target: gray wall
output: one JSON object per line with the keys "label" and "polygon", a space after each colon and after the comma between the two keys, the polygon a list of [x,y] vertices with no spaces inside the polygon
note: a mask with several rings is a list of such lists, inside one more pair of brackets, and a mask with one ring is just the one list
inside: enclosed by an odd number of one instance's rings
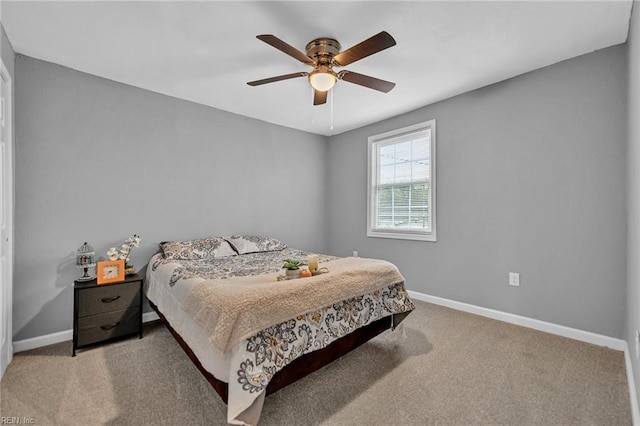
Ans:
{"label": "gray wall", "polygon": [[638,3],[634,2],[630,24],[630,29],[628,41],[628,125],[627,188],[627,225],[628,231],[627,250],[627,321],[626,338],[632,363],[632,369],[634,373],[635,383],[640,385],[640,364],[636,348],[635,337],[636,330],[640,330],[640,171],[640,111],[640,12]]}
{"label": "gray wall", "polygon": [[[329,249],[333,255],[349,255],[357,249],[361,256],[383,258],[395,262],[405,276],[410,290],[485,307],[619,338],[624,336],[626,245],[625,228],[626,46],[619,45],[554,65],[378,123],[329,138],[328,161]],[[436,118],[437,122],[437,243],[366,238],[367,136]],[[520,272],[520,288],[507,286],[509,272]]]}
{"label": "gray wall", "polygon": [[[143,236],[143,246],[131,256],[138,267],[144,265],[161,240],[236,233],[269,233],[296,247],[342,255],[358,250],[362,256],[385,258],[398,264],[412,290],[616,337],[624,337],[626,245],[625,232],[626,48],[618,45],[429,106],[395,118],[327,139],[138,89],[20,55],[16,59],[16,238],[14,298],[14,341],[70,329],[72,306],[71,281],[81,273],[74,266],[74,250],[87,240],[102,254],[134,232]],[[435,117],[438,127],[438,243],[366,238],[366,147],[368,136]],[[327,195],[300,201],[309,187],[324,188]],[[521,272],[521,288],[507,286],[507,272]],[[304,161],[311,157],[326,159],[315,163]],[[283,153],[295,151],[293,160]]]}
{"label": "gray wall", "polygon": [[[326,138],[270,124],[128,86],[21,55],[16,56],[16,189],[14,315],[14,341],[70,329],[72,325],[72,282],[82,274],[74,265],[74,252],[86,240],[104,257],[109,247],[118,244],[133,233],[141,234],[144,244],[132,253],[132,262],[139,267],[144,266],[160,241],[237,233],[273,235],[294,247],[317,251],[327,251],[324,229],[324,190],[316,197],[306,197],[310,188],[323,188],[325,183]],[[309,158],[321,159],[310,163]]]}

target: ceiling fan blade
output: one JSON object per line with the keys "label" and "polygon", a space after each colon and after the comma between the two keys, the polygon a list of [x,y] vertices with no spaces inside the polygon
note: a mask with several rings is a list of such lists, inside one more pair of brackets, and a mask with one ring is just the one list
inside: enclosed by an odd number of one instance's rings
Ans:
{"label": "ceiling fan blade", "polygon": [[395,83],[379,79],[365,75],[349,71],[344,70],[338,74],[338,78],[342,80],[376,90],[386,93],[390,91],[395,87]]}
{"label": "ceiling fan blade", "polygon": [[254,81],[246,83],[251,86],[256,86],[270,83],[285,80],[294,78],[307,76],[309,74],[306,72],[299,72],[283,75],[273,77]]}
{"label": "ceiling fan blade", "polygon": [[313,66],[315,65],[315,62],[304,53],[273,35],[266,34],[268,35],[258,35],[257,38],[281,51],[286,54],[306,64]]}
{"label": "ceiling fan blade", "polygon": [[334,56],[333,61],[339,66],[345,66],[371,55],[396,45],[395,39],[385,31],[383,31],[346,50]]}
{"label": "ceiling fan blade", "polygon": [[327,95],[328,91],[322,91],[314,90],[314,105],[318,105],[325,104],[327,99]]}

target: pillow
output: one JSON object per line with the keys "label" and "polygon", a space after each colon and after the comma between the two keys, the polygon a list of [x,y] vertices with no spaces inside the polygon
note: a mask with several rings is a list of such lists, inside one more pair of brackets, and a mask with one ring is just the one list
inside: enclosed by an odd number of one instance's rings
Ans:
{"label": "pillow", "polygon": [[184,241],[172,241],[159,243],[166,259],[185,260],[202,260],[218,258],[237,255],[235,251],[225,239],[220,237],[215,237],[211,238],[206,238]]}
{"label": "pillow", "polygon": [[287,248],[287,245],[274,238],[266,236],[244,236],[234,235],[236,236],[224,237],[236,251],[239,255],[250,253],[261,252],[278,251]]}

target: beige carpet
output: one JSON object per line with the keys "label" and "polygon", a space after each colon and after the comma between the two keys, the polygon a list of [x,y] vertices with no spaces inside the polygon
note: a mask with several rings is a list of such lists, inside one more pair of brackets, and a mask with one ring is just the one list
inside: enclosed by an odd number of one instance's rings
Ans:
{"label": "beige carpet", "polygon": [[[405,321],[406,339],[379,337],[319,371],[266,398],[261,425],[392,425],[415,424],[555,425],[562,424],[623,425],[632,424],[623,353],[417,301],[417,309]],[[71,357],[71,341],[17,354],[3,377],[1,384],[1,415],[33,419],[39,425],[148,424],[225,424],[227,408],[160,323],[145,324],[145,337],[141,340],[135,338],[79,352],[76,358]]]}

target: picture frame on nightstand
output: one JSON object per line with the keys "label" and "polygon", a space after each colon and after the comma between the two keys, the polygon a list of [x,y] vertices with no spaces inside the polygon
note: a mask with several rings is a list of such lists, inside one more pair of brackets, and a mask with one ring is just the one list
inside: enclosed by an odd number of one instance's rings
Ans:
{"label": "picture frame on nightstand", "polygon": [[97,280],[97,285],[104,284],[116,283],[124,281],[125,277],[125,264],[124,260],[116,260],[112,261],[101,261],[97,262],[96,270]]}

